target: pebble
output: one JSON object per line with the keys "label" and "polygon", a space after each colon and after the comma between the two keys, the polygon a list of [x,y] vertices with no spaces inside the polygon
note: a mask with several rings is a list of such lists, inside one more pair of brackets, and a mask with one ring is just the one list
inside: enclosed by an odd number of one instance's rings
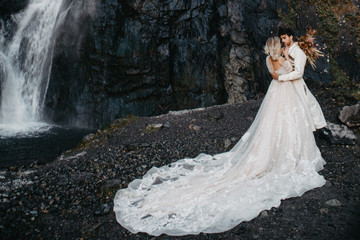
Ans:
{"label": "pebble", "polygon": [[159,131],[162,127],[163,129],[163,124],[161,123],[151,123],[153,124],[148,124],[145,129],[147,132],[150,132],[155,131],[153,132]]}
{"label": "pebble", "polygon": [[328,214],[328,209],[326,208],[321,208],[320,211],[320,213],[324,214]]}
{"label": "pebble", "polygon": [[105,215],[109,213],[111,209],[109,205],[110,204],[104,203],[106,204],[102,204],[101,206],[97,207],[99,208],[95,211],[95,215]]}
{"label": "pebble", "polygon": [[0,193],[0,197],[7,198],[9,197],[9,194],[7,193],[2,193],[1,195]]}
{"label": "pebble", "polygon": [[96,135],[92,133],[87,135],[81,140],[85,141],[88,141],[92,139],[92,138]]}
{"label": "pebble", "polygon": [[319,131],[322,135],[326,137],[329,142],[334,145],[354,145],[357,138],[353,131],[349,129],[344,125],[342,125],[331,123],[328,122],[327,126],[319,130]]}
{"label": "pebble", "polygon": [[102,188],[103,189],[114,187],[117,187],[121,185],[122,181],[121,179],[109,179],[111,180],[107,180],[103,183]]}
{"label": "pebble", "polygon": [[330,206],[335,207],[341,206],[341,202],[339,200],[335,199],[332,199],[327,201],[324,203]]}
{"label": "pebble", "polygon": [[268,217],[268,213],[267,210],[263,210],[260,214],[260,217]]}
{"label": "pebble", "polygon": [[201,127],[194,124],[190,124],[188,127],[190,130],[197,131],[201,130]]}
{"label": "pebble", "polygon": [[214,121],[216,121],[221,119],[225,116],[224,115],[222,112],[218,111],[213,111],[207,114],[209,120]]}
{"label": "pebble", "polygon": [[328,180],[326,180],[326,182],[325,186],[327,187],[331,187],[332,185],[332,183]]}
{"label": "pebble", "polygon": [[227,149],[231,146],[232,143],[230,139],[225,139],[224,142],[224,148]]}

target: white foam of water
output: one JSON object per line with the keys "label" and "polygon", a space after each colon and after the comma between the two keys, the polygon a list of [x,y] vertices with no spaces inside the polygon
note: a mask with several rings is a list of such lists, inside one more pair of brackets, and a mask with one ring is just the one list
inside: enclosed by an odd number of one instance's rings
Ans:
{"label": "white foam of water", "polygon": [[0,124],[0,139],[2,138],[15,137],[35,137],[41,135],[41,134],[49,131],[52,127],[52,126],[46,123],[42,122],[23,122],[20,124]]}
{"label": "white foam of water", "polygon": [[31,132],[37,133],[49,130],[50,126],[48,124],[41,122],[41,111],[43,107],[49,80],[49,74],[51,70],[52,58],[54,39],[53,37],[59,24],[64,18],[61,13],[62,0],[31,0],[26,9],[12,18],[17,24],[17,29],[10,41],[5,41],[3,37],[4,33],[0,31],[0,75],[3,79],[1,88],[0,117],[0,136],[28,135]]}

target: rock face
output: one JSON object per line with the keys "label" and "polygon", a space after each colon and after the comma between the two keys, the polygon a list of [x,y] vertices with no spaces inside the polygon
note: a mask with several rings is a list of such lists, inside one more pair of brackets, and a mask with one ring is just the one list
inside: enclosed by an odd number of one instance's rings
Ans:
{"label": "rock face", "polygon": [[[216,104],[241,102],[251,98],[256,98],[259,93],[265,93],[271,80],[265,64],[264,44],[269,36],[276,35],[277,27],[284,14],[292,9],[291,1],[285,0],[195,0],[168,0],[164,1],[152,0],[121,1],[115,0],[63,0],[65,22],[55,36],[55,46],[49,84],[44,106],[44,117],[49,121],[86,127],[103,127],[114,119],[131,114],[138,115],[153,115],[175,110],[209,106]],[[309,24],[315,29],[320,22],[313,5],[296,1],[296,9],[309,14],[294,19],[298,35],[303,34]],[[328,58],[318,59],[316,71],[307,66],[304,78],[324,82],[330,82],[332,78]],[[8,20],[11,14],[24,7],[27,1],[6,1],[1,1],[0,16],[4,21]]]}
{"label": "rock face", "polygon": [[99,126],[103,123],[108,123],[113,119],[131,114],[138,115],[152,115],[166,112],[172,109],[180,109],[207,106],[226,102],[223,72],[228,52],[223,50],[229,47],[228,36],[220,33],[222,22],[227,22],[226,6],[223,1],[125,1],[107,0],[105,1],[96,1],[96,6],[87,6],[93,1],[81,1],[71,8],[66,16],[67,20],[57,38],[50,83],[46,102],[47,110],[46,115],[58,123],[68,121],[72,124]]}

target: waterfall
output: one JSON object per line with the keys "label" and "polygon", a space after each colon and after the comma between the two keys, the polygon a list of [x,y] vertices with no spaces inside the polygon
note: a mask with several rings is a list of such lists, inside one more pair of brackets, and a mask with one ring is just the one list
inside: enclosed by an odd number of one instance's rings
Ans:
{"label": "waterfall", "polygon": [[6,33],[3,26],[0,33],[0,120],[0,136],[8,135],[12,133],[18,134],[20,132],[46,130],[50,126],[42,121],[42,110],[48,86],[51,69],[53,49],[54,45],[54,36],[58,27],[63,20],[67,10],[61,12],[62,6],[62,0],[30,0],[26,9],[19,13],[12,16],[12,20],[16,25],[16,30],[12,33]]}

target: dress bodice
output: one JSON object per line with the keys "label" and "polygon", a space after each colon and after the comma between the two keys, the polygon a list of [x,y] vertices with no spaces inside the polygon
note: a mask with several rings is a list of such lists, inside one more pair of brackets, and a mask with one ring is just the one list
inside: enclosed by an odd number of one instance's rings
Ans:
{"label": "dress bodice", "polygon": [[[279,75],[286,74],[292,71],[292,66],[290,62],[289,61],[285,61],[285,63],[277,70],[274,72],[277,72]],[[269,55],[266,59],[266,64],[269,71],[269,72],[273,72],[274,71],[273,67],[272,63],[270,59],[270,57]]]}

